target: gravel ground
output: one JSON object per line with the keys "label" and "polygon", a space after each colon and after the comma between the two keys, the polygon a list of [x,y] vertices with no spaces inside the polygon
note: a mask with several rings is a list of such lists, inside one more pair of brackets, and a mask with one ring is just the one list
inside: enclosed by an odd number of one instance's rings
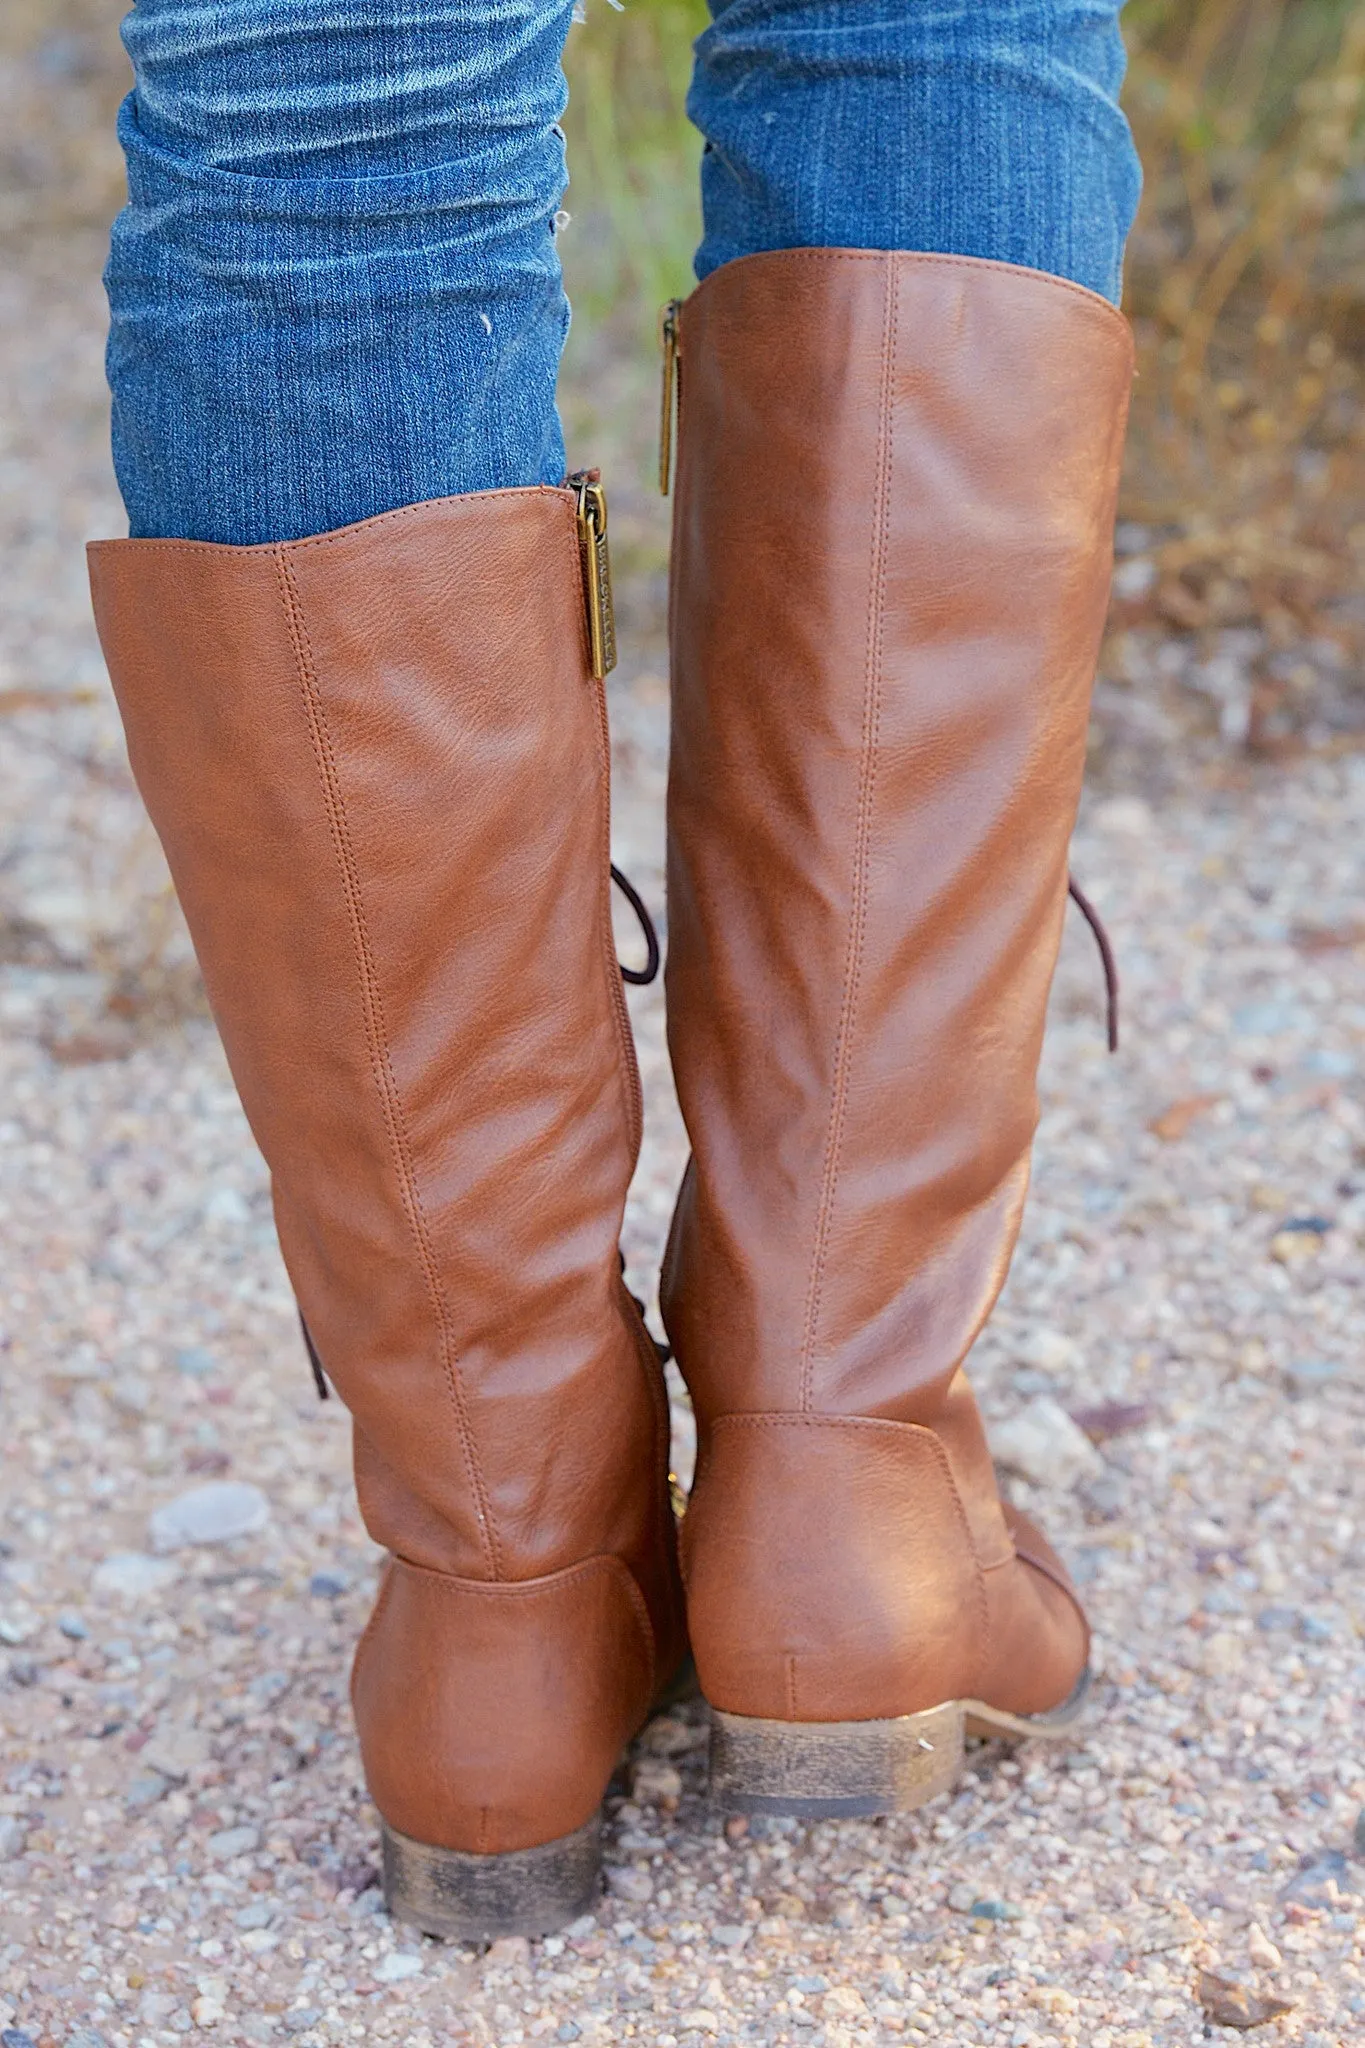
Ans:
{"label": "gravel ground", "polygon": [[[1043,1516],[1083,1581],[1101,1640],[1094,1719],[1070,1752],[978,1750],[958,1793],[915,1817],[878,1824],[721,1823],[703,1797],[703,1710],[684,1707],[648,1730],[610,1796],[607,1897],[561,1939],[443,1947],[391,1926],[376,1891],[375,1832],[346,1718],[345,1667],[378,1567],[350,1500],[344,1415],[315,1401],[270,1227],[265,1173],[248,1140],[127,771],[86,609],[79,541],[120,529],[104,445],[97,234],[76,230],[0,270],[0,1029],[0,1173],[3,1495],[0,1511],[0,2040],[4,2048],[122,2048],[203,2034],[224,2043],[783,2043],[937,2042],[949,2048],[1163,2048],[1260,2020],[1267,2039],[1329,2048],[1365,2034],[1365,1643],[1361,1253],[1365,1224],[1365,933],[1359,895],[1365,756],[1338,744],[1272,766],[1245,761],[1230,744],[1256,647],[1245,633],[1212,649],[1130,633],[1110,657],[1075,867],[1113,927],[1125,979],[1125,1049],[1105,1058],[1097,970],[1083,929],[1069,933],[1053,1008],[1035,1192],[1019,1260],[975,1373],[1016,1497]],[[657,637],[659,513],[628,487],[616,517],[634,662],[617,686],[619,855],[658,902],[665,704]],[[635,1003],[652,1120],[626,1230],[633,1275],[648,1290],[683,1156],[654,991]],[[1125,534],[1129,583],[1141,585],[1143,535]]]}

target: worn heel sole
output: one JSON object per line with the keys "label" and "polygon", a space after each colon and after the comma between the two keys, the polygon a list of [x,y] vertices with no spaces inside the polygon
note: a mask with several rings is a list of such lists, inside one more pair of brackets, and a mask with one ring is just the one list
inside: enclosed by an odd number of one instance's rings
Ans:
{"label": "worn heel sole", "polygon": [[966,1720],[961,1702],[949,1702],[926,1711],[892,1719],[833,1723],[783,1722],[729,1714],[713,1709],[710,1755],[711,1789],[722,1809],[730,1813],[815,1819],[873,1817],[912,1811],[952,1787],[962,1769]]}
{"label": "worn heel sole", "polygon": [[464,1940],[491,1939],[506,1935],[534,1936],[552,1933],[594,1908],[600,1887],[601,1856],[600,1817],[595,1816],[579,1830],[541,1846],[498,1854],[462,1852],[419,1843],[382,1824],[383,1889],[386,1903],[392,1916],[431,1935]]}

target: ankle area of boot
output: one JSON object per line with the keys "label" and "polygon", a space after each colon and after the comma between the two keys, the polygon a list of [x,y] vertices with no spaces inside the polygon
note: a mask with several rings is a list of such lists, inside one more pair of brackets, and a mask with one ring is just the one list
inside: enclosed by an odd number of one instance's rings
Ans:
{"label": "ankle area of boot", "polygon": [[417,1842],[485,1856],[530,1848],[570,1835],[595,1814],[622,1748],[646,1717],[661,1671],[645,1600],[627,1566],[615,1556],[596,1556],[540,1579],[498,1583],[457,1579],[395,1558],[388,1562],[373,1615],[356,1651],[351,1699],[370,1793],[388,1826]]}
{"label": "ankle area of boot", "polygon": [[766,1413],[724,1416],[704,1431],[698,1472],[681,1535],[690,1634],[702,1690],[711,1705],[729,1713],[789,1721],[840,1721],[899,1717],[975,1693],[988,1670],[990,1612],[985,1580],[946,1453],[931,1428],[858,1417]]}

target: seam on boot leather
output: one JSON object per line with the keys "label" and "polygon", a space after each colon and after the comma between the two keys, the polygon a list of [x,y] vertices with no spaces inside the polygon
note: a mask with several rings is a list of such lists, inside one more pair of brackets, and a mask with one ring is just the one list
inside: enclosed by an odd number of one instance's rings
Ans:
{"label": "seam on boot leather", "polygon": [[362,985],[362,1006],[370,1062],[393,1155],[402,1205],[407,1215],[434,1316],[444,1373],[453,1403],[459,1441],[474,1498],[484,1552],[494,1579],[501,1575],[501,1561],[489,1503],[477,1459],[454,1351],[453,1337],[403,1116],[401,1099],[389,1052],[384,1013],[339,773],[297,585],[284,551],[276,550],[277,573],[334,846]]}
{"label": "seam on boot leather", "polygon": [[850,913],[850,931],[844,970],[844,995],[836,1034],[832,1093],[801,1355],[801,1409],[813,1407],[814,1358],[825,1268],[839,1179],[870,895],[869,863],[881,704],[885,581],[887,570],[887,532],[893,447],[892,377],[898,316],[897,275],[890,259],[885,259],[885,300],[879,404],[878,472],[873,515],[862,739]]}

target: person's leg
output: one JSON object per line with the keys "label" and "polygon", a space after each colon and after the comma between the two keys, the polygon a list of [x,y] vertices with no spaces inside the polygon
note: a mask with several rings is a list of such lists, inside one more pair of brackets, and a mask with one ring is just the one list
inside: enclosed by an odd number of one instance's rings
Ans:
{"label": "person's leg", "polygon": [[366,1777],[383,1822],[385,1894],[394,1913],[432,1932],[468,1936],[546,1931],[589,1908],[597,1890],[599,1806],[613,1767],[682,1654],[665,1393],[656,1349],[619,1271],[618,1235],[640,1138],[639,1084],[610,926],[603,505],[593,477],[565,481],[552,392],[566,315],[551,230],[562,182],[560,50],[569,7],[512,0],[143,0],[128,25],[139,85],[123,116],[132,191],[110,262],[117,448],[135,536],[91,549],[95,609],[136,777],[165,849],[246,1113],[269,1165],[279,1236],[316,1371],[352,1412],[360,1509],[390,1561],[353,1669],[352,1696]]}
{"label": "person's leg", "polygon": [[1130,140],[1114,99],[1122,64],[1113,1],[714,0],[691,103],[706,136],[701,283],[667,324],[680,396],[671,623],[673,712],[669,802],[669,1037],[693,1161],[680,1195],[661,1289],[665,1321],[698,1415],[698,1479],[683,1530],[691,1639],[713,1722],[712,1785],[738,1811],[850,1815],[910,1809],[953,1782],[967,1730],[1057,1736],[1073,1723],[1086,1691],[1087,1630],[1079,1605],[1043,1536],[1001,1501],[964,1363],[1003,1283],[1020,1225],[1037,1111],[1036,1070],[1063,915],[1095,657],[1103,628],[1132,347],[1114,300],[1138,183]]}
{"label": "person's leg", "polygon": [[1056,273],[1118,301],[1123,253],[1140,189],[1140,167],[1118,98],[1126,61],[1118,22],[1123,0],[754,0],[711,0],[713,24],[700,38],[688,110],[706,140],[701,177],[705,226],[696,266],[699,279],[734,257],[778,248],[831,246],[923,251],[994,259]]}
{"label": "person's leg", "polygon": [[112,319],[109,356],[116,466],[134,534],[242,543],[303,537],[398,506],[481,488],[561,483],[565,459],[553,393],[568,317],[553,236],[564,183],[562,54],[571,0],[362,0],[301,6],[294,0],[139,0],[123,30],[136,81],[120,117],[131,195],[115,226],[107,277]]}

